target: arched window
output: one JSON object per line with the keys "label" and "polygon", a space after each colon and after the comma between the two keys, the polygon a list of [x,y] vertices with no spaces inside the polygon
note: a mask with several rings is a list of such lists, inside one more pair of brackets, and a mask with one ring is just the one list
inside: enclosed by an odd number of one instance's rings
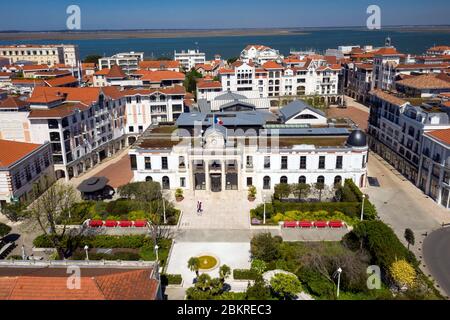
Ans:
{"label": "arched window", "polygon": [[299,179],[299,184],[306,184],[306,177],[304,176],[300,176]]}
{"label": "arched window", "polygon": [[320,184],[324,184],[325,183],[325,179],[324,176],[319,176],[317,179],[317,183]]}
{"label": "arched window", "polygon": [[284,176],[280,178],[280,183],[283,184],[287,184],[288,182],[288,178],[285,176]]}
{"label": "arched window", "polygon": [[154,179],[150,176],[147,176],[145,180],[147,182],[152,182],[153,180]]}
{"label": "arched window", "polygon": [[342,177],[340,176],[336,176],[334,180],[334,185],[337,186],[341,186],[342,184]]}
{"label": "arched window", "polygon": [[263,189],[266,190],[270,190],[271,188],[271,180],[269,176],[265,176],[267,177],[264,177],[263,182]]}
{"label": "arched window", "polygon": [[165,190],[169,190],[170,188],[170,181],[169,177],[165,176],[162,179],[162,188]]}

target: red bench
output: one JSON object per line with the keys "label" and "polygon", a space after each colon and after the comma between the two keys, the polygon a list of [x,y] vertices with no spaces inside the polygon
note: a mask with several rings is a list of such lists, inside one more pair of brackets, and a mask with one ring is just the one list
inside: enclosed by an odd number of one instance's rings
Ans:
{"label": "red bench", "polygon": [[120,227],[131,227],[133,225],[132,221],[120,221],[119,224]]}
{"label": "red bench", "polygon": [[117,227],[118,223],[117,221],[108,220],[106,221],[105,222],[105,226],[108,227]]}
{"label": "red bench", "polygon": [[295,222],[291,221],[285,221],[284,224],[284,228],[296,228],[297,226],[297,222],[293,221]]}
{"label": "red bench", "polygon": [[141,227],[146,227],[147,223],[147,221],[145,220],[138,220],[134,222],[134,226],[137,227],[143,228]]}
{"label": "red bench", "polygon": [[302,228],[311,228],[313,225],[313,223],[309,221],[300,221],[299,223],[299,227]]}
{"label": "red bench", "polygon": [[103,221],[99,220],[90,220],[89,223],[89,227],[98,228],[98,227],[102,227],[103,225]]}
{"label": "red bench", "polygon": [[329,227],[332,228],[342,228],[344,225],[342,221],[338,221],[338,220],[336,221],[330,221],[329,223]]}
{"label": "red bench", "polygon": [[315,223],[314,221],[314,226],[317,228],[326,228],[328,224],[327,222],[323,221],[316,221]]}

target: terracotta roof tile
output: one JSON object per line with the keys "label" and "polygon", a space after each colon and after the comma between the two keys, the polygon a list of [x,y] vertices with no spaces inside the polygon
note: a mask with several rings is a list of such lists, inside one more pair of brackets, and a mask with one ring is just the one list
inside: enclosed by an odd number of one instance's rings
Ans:
{"label": "terracotta roof tile", "polygon": [[428,135],[448,145],[450,145],[450,129],[444,129],[440,130],[434,130],[426,133],[426,135]]}
{"label": "terracotta roof tile", "polygon": [[168,70],[159,70],[155,71],[143,70],[139,70],[132,73],[135,75],[140,76],[140,79],[144,81],[149,81],[155,83],[159,83],[165,80],[177,80],[184,81],[185,77],[184,73]]}
{"label": "terracotta roof tile", "polygon": [[274,61],[269,61],[265,63],[261,66],[265,69],[283,69],[283,66],[282,66],[276,62]]}
{"label": "terracotta roof tile", "polygon": [[387,92],[377,89],[370,91],[370,94],[376,96],[381,99],[390,103],[394,105],[400,106],[406,103],[407,103],[407,101],[397,97]]}
{"label": "terracotta roof tile", "polygon": [[0,109],[20,109],[29,106],[29,102],[22,100],[17,97],[9,97],[4,100],[0,100]]}
{"label": "terracotta roof tile", "polygon": [[5,140],[0,140],[0,167],[7,167],[26,156],[41,147],[41,145],[37,144],[28,143],[20,142]]}
{"label": "terracotta roof tile", "polygon": [[177,68],[181,67],[179,61],[169,60],[149,60],[145,61],[141,61],[138,66],[142,69],[158,69],[160,70],[172,68]]}
{"label": "terracotta roof tile", "polygon": [[444,74],[425,74],[422,75],[411,77],[398,81],[396,83],[404,86],[416,89],[450,89],[450,77]]}
{"label": "terracotta roof tile", "polygon": [[53,79],[43,80],[46,82],[48,86],[53,87],[59,87],[68,85],[73,84],[78,82],[78,79],[70,75],[71,76],[59,77]]}

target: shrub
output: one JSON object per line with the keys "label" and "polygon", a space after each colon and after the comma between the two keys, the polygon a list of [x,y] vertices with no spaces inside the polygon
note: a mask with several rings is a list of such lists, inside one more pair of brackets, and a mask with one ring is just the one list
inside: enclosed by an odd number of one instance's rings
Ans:
{"label": "shrub", "polygon": [[256,197],[257,191],[256,187],[252,185],[252,187],[251,185],[248,189],[248,196],[252,198]]}
{"label": "shrub", "polygon": [[392,277],[396,283],[400,288],[405,286],[409,288],[413,286],[416,279],[416,271],[407,261],[403,260],[398,260],[393,263],[389,268],[389,272]]}
{"label": "shrub", "polygon": [[0,223],[0,238],[4,237],[5,236],[10,233],[11,229],[11,227],[3,223]]}
{"label": "shrub", "polygon": [[[87,245],[91,248],[128,248],[135,249],[140,248],[144,246],[151,241],[151,239],[143,235],[109,236],[111,235],[98,235],[96,236],[84,237],[76,239],[76,245],[79,247],[83,247]],[[48,248],[53,247],[53,245],[46,235],[40,235],[34,239],[33,243],[35,247],[42,248]],[[63,244],[67,242],[67,237],[62,240]]]}
{"label": "shrub", "polygon": [[[112,254],[98,253],[91,253],[91,252],[87,255],[89,255],[89,260],[93,260],[95,261],[102,260],[113,261],[117,260],[128,261],[139,261],[140,257],[138,253],[130,252],[117,252]],[[86,256],[85,252],[81,251],[77,251],[79,252],[74,253],[71,258],[73,260],[85,260]]]}
{"label": "shrub", "polygon": [[161,274],[161,281],[164,286],[171,285],[181,285],[182,283],[182,276],[179,274]]}
{"label": "shrub", "polygon": [[233,278],[236,280],[256,280],[259,276],[257,271],[256,270],[246,269],[234,269],[233,272]]}
{"label": "shrub", "polygon": [[252,238],[251,243],[251,252],[254,259],[264,260],[262,261],[269,262],[275,260],[279,258],[281,254],[280,253],[279,247],[282,242],[282,237],[274,237],[269,233],[263,233],[257,235]]}
{"label": "shrub", "polygon": [[300,279],[306,288],[311,294],[325,298],[329,298],[333,297],[334,293],[334,284],[324,277],[319,273],[312,270],[308,268],[302,268],[297,275]]}

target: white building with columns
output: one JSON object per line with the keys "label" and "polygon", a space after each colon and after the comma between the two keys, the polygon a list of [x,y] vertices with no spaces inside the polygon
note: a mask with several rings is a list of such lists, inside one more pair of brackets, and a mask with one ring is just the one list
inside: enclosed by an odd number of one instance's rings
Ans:
{"label": "white building with columns", "polygon": [[352,179],[357,186],[365,187],[367,172],[368,149],[365,134],[358,130],[353,131],[349,128],[335,128],[331,126],[326,128],[304,125],[267,124],[265,112],[255,111],[251,112],[227,112],[211,114],[200,113],[184,114],[177,120],[177,126],[150,128],[129,152],[135,181],[156,181],[161,183],[163,189],[207,190],[213,192],[225,192],[229,190],[246,190],[253,185],[260,191],[272,192],[277,183],[323,183],[329,187],[342,183],[346,179]]}

